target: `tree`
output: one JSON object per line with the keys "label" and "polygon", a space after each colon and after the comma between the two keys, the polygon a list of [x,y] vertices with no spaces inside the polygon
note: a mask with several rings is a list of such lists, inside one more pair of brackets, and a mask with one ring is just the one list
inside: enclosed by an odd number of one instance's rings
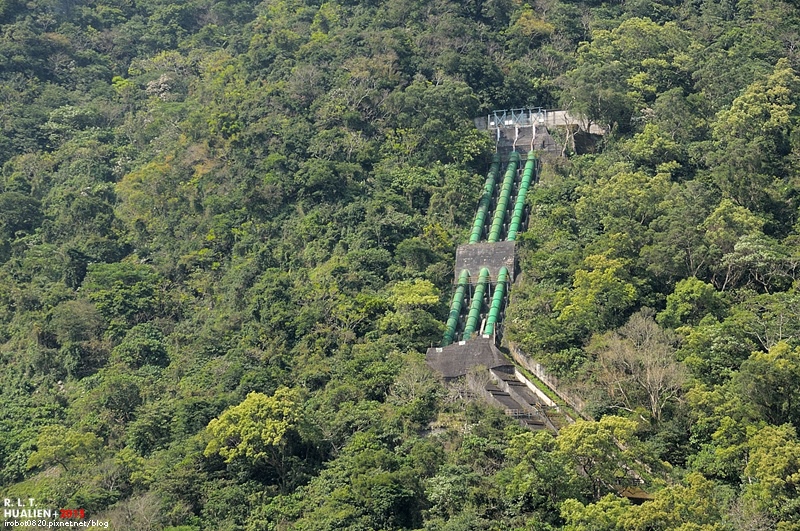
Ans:
{"label": "tree", "polygon": [[148,402],[137,411],[137,418],[127,426],[126,435],[128,447],[136,451],[139,455],[146,456],[155,450],[166,447],[170,441],[172,436],[174,420],[174,405],[168,401],[163,401]]}
{"label": "tree", "polygon": [[97,309],[110,323],[109,327],[112,333],[121,335],[124,328],[149,320],[157,315],[163,302],[159,285],[162,278],[149,266],[123,262],[110,264],[99,263],[89,265],[87,274],[82,284],[83,289],[90,301],[94,302]]}
{"label": "tree", "polygon": [[510,26],[507,31],[509,37],[507,46],[515,51],[526,52],[532,49],[538,45],[555,31],[555,27],[550,23],[537,16],[537,13],[526,5],[524,9],[520,11],[516,19]]}
{"label": "tree", "polygon": [[[785,424],[781,426],[765,426],[750,437],[748,442],[750,449],[747,465],[744,472],[745,476],[744,498],[755,500],[757,509],[765,510],[787,522],[793,522],[795,526],[800,516],[800,446],[795,427]],[[789,524],[785,529],[792,529]]]}
{"label": "tree", "polygon": [[524,513],[534,513],[543,520],[555,526],[560,523],[556,517],[558,504],[567,497],[584,498],[586,487],[586,480],[578,474],[571,456],[565,452],[559,452],[556,438],[546,431],[526,432],[515,436],[509,440],[506,455],[509,463],[498,475],[498,480],[505,490],[505,494],[517,511]]}
{"label": "tree", "polygon": [[52,309],[52,316],[48,328],[53,332],[61,348],[60,354],[64,365],[70,375],[77,376],[86,375],[99,369],[108,359],[108,344],[101,339],[106,326],[105,320],[92,303],[85,299],[63,301]]}
{"label": "tree", "polygon": [[298,390],[281,387],[271,396],[252,391],[241,403],[226,410],[217,418],[210,421],[207,428],[210,439],[203,453],[207,458],[218,454],[227,463],[239,462],[252,467],[266,464],[273,469],[282,484],[286,479],[287,467],[291,464],[287,461],[290,440],[297,432],[303,417],[301,407],[301,398]]}
{"label": "tree", "polygon": [[622,527],[620,521],[631,509],[630,501],[613,494],[608,494],[596,502],[584,505],[576,499],[567,499],[561,504],[560,512],[566,523],[563,529],[570,531],[620,531]]}
{"label": "tree", "polygon": [[790,422],[800,426],[800,347],[793,349],[784,341],[780,341],[770,348],[768,352],[754,352],[741,366],[737,381],[743,393],[759,410],[760,414],[770,422],[777,425]]}
{"label": "tree", "polygon": [[793,290],[787,292],[779,292],[772,294],[751,295],[734,307],[729,318],[731,325],[737,327],[747,334],[761,350],[767,351],[783,340],[792,346],[800,346],[800,294]]}
{"label": "tree", "polygon": [[675,350],[676,338],[669,332],[660,328],[653,319],[651,311],[642,310],[632,316],[626,324],[615,332],[604,335],[592,349],[596,357],[596,377],[605,388],[612,403],[629,411],[634,411],[639,407],[647,408],[655,421],[660,423],[665,405],[677,398],[686,377],[682,365],[675,360]]}
{"label": "tree", "polygon": [[720,112],[712,126],[715,148],[709,155],[709,165],[714,168],[716,182],[727,196],[743,207],[759,210],[770,206],[773,180],[787,173],[788,165],[787,157],[792,150],[791,135],[800,122],[800,80],[787,59],[779,59],[771,75],[753,83],[732,103],[730,108]]}
{"label": "tree", "polygon": [[648,19],[629,18],[611,30],[595,30],[591,42],[582,44],[578,50],[577,66],[562,77],[563,91],[562,104],[609,128],[627,132],[632,126],[632,118],[639,116],[647,105],[652,102],[657,94],[673,87],[690,85],[686,52],[691,43],[691,37],[674,23],[658,24]]}
{"label": "tree", "polygon": [[154,383],[152,372],[148,378],[141,374],[133,373],[124,366],[117,365],[112,367],[105,367],[89,378],[84,378],[80,383],[81,393],[71,405],[70,412],[81,425],[87,427],[111,440],[121,437],[127,423],[136,418],[138,407],[143,403],[146,393],[144,388],[147,383]]}
{"label": "tree", "polygon": [[[695,424],[697,431],[692,437],[695,442],[702,442],[699,449],[690,459],[691,469],[699,472],[710,478],[733,485],[738,485],[748,458],[748,428],[745,423],[740,420],[736,405],[729,402],[718,406],[709,416],[705,411],[698,410],[694,412],[694,416],[700,417]],[[717,427],[709,436],[705,436],[704,431],[709,430],[711,426]],[[704,394],[703,391],[695,390],[695,399],[700,395]],[[740,401],[738,409],[742,409]]]}
{"label": "tree", "polygon": [[624,145],[624,152],[639,166],[649,170],[649,173],[665,177],[678,173],[681,168],[681,162],[684,158],[681,146],[672,139],[655,124],[647,123],[642,132],[638,133]]}
{"label": "tree", "polygon": [[7,192],[5,193],[0,193],[0,238],[5,239],[14,239],[15,235],[18,231],[30,232],[42,222],[41,204],[35,199],[26,195],[16,192]]}
{"label": "tree", "polygon": [[93,304],[84,299],[65,301],[53,308],[50,324],[60,344],[64,345],[70,343],[86,341],[99,338],[104,328],[104,321]]}
{"label": "tree", "polygon": [[605,416],[599,421],[578,420],[561,430],[556,440],[558,450],[571,459],[579,472],[591,481],[593,499],[598,500],[607,493],[615,491],[620,485],[634,484],[638,481],[627,472],[638,467],[634,459],[644,457],[636,454],[635,447],[637,442],[634,434],[638,425],[632,420],[616,416]]}
{"label": "tree", "polygon": [[102,450],[102,441],[92,432],[82,432],[66,428],[60,425],[51,425],[42,428],[36,442],[36,450],[30,456],[28,460],[28,468],[36,468],[56,464],[62,466],[66,472],[71,472],[71,467],[85,465],[96,460]]}
{"label": "tree", "polygon": [[396,334],[400,344],[407,348],[414,348],[422,350],[439,341],[443,330],[443,324],[431,313],[440,302],[438,289],[430,281],[417,279],[412,281],[402,281],[392,286],[389,300],[396,311],[387,313],[379,322],[379,330],[389,334]]}
{"label": "tree", "polygon": [[557,321],[583,331],[596,331],[615,324],[636,299],[636,288],[629,280],[624,260],[600,254],[586,257],[583,264],[586,269],[578,269],[574,275],[572,290],[558,292],[555,301],[555,310],[560,312]]}
{"label": "tree", "polygon": [[417,441],[404,446],[410,454],[406,456],[380,440],[374,429],[355,433],[340,455],[325,468],[304,490],[305,513],[294,525],[296,529],[304,531],[351,529],[400,529],[419,528],[421,521],[421,497],[424,478],[437,467],[436,461],[428,463],[429,468],[421,469],[414,466],[415,447],[425,443]]}
{"label": "tree", "polygon": [[789,249],[775,240],[760,234],[750,234],[744,236],[737,241],[732,252],[725,255],[722,260],[722,264],[728,268],[728,274],[733,284],[742,284],[757,290],[767,292],[781,291],[790,286],[793,279],[793,270],[797,265],[790,257]]}
{"label": "tree", "polygon": [[690,531],[712,531],[718,529],[717,524],[721,519],[720,502],[714,490],[714,483],[706,479],[699,474],[693,473],[686,478],[685,483],[664,488],[656,493],[651,501],[647,501],[640,505],[633,505],[626,499],[609,494],[595,503],[584,505],[573,499],[566,500],[561,506],[561,512],[567,523],[564,529],[571,531],[667,531],[675,530]]}
{"label": "tree", "polygon": [[143,323],[135,326],[128,331],[123,340],[112,352],[111,361],[121,362],[135,368],[145,365],[166,366],[169,361],[166,347],[164,343],[164,337],[160,330],[150,323]]}
{"label": "tree", "polygon": [[657,279],[668,285],[690,276],[705,278],[708,267],[714,265],[711,260],[720,259],[710,256],[708,248],[709,244],[705,239],[705,230],[702,226],[704,221],[718,204],[717,193],[709,186],[696,180],[683,183],[673,183],[671,189],[665,194],[660,207],[661,213],[649,226],[651,233],[651,242],[642,249],[641,256],[644,267]]}
{"label": "tree", "polygon": [[439,383],[428,366],[421,360],[421,356],[410,355],[404,359],[403,367],[389,390],[386,401],[395,408],[397,414],[412,426],[421,426],[429,421],[435,409],[439,388]]}
{"label": "tree", "polygon": [[619,129],[624,132],[630,131],[631,120],[635,112],[635,100],[629,95],[625,81],[625,70],[619,61],[612,60],[603,65],[591,63],[585,63],[566,74],[564,82],[564,90],[561,103],[574,112],[602,125],[605,129],[612,130]]}
{"label": "tree", "polygon": [[601,179],[580,189],[582,195],[575,205],[576,218],[583,224],[590,226],[599,225],[604,232],[626,234],[633,240],[641,245],[644,230],[660,213],[661,204],[670,189],[668,174],[659,174],[652,178],[644,172],[630,172],[620,171],[606,179]]}
{"label": "tree", "polygon": [[402,281],[393,286],[389,300],[399,311],[407,311],[417,308],[425,308],[433,306],[439,303],[439,294],[437,289],[429,280]]}
{"label": "tree", "polygon": [[707,244],[710,257],[711,282],[721,291],[734,286],[739,279],[740,271],[732,260],[725,258],[735,252],[737,243],[745,237],[761,233],[765,222],[747,208],[736,204],[729,199],[723,199],[718,206],[703,222],[701,227],[705,232],[704,238]]}
{"label": "tree", "polygon": [[677,283],[672,293],[667,296],[666,308],[656,316],[656,320],[660,325],[674,329],[686,324],[695,325],[707,315],[719,318],[723,316],[726,305],[725,301],[721,294],[715,290],[713,286],[694,277],[690,277]]}
{"label": "tree", "polygon": [[653,500],[634,507],[630,512],[621,518],[624,529],[637,530],[700,530],[711,531],[717,529],[722,515],[723,499],[716,491],[716,484],[697,473],[691,473],[683,480],[682,484],[672,485],[655,493]]}

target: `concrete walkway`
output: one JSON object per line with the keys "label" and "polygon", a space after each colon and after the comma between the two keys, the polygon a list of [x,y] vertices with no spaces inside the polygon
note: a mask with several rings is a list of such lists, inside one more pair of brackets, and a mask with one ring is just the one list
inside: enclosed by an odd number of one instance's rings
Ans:
{"label": "concrete walkway", "polygon": [[568,111],[560,110],[549,110],[544,113],[544,121],[539,122],[547,127],[570,126],[577,126],[583,131],[593,134],[602,135],[606,133],[605,129],[594,123],[590,123],[586,120],[572,116]]}

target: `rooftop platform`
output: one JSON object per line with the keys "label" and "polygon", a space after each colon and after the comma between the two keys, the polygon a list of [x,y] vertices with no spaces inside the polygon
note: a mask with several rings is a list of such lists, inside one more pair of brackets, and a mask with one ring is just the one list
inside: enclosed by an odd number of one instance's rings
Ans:
{"label": "rooftop platform", "polygon": [[465,269],[470,272],[470,282],[477,282],[481,269],[485,268],[489,269],[489,278],[493,281],[497,279],[501,268],[506,267],[512,283],[515,277],[516,258],[515,251],[515,241],[489,242],[459,245],[456,252],[454,284],[458,282],[459,274]]}
{"label": "rooftop platform", "polygon": [[427,350],[426,360],[430,367],[441,374],[445,380],[449,380],[465,376],[473,366],[481,366],[491,369],[506,367],[513,371],[513,363],[496,347],[492,338],[477,337],[465,342],[454,343],[445,347],[434,347]]}

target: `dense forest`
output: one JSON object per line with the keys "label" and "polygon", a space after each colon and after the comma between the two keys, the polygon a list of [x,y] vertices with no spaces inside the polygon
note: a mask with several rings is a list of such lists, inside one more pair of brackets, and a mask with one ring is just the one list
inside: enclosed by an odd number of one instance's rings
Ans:
{"label": "dense forest", "polygon": [[[0,494],[77,509],[120,530],[675,530],[800,530],[800,166],[800,12],[794,3],[772,0],[531,0],[265,0],[261,2],[198,0],[0,0]],[[471,119],[492,110],[529,105],[568,109],[609,131],[593,152],[550,161],[529,193],[530,222],[518,245],[522,269],[507,312],[506,336],[584,399],[586,418],[564,427],[558,435],[529,431],[455,387],[443,386],[425,364],[423,350],[440,342],[452,285],[454,250],[466,239],[494,143]],[[635,475],[653,499],[639,506],[617,495],[621,482]]]}

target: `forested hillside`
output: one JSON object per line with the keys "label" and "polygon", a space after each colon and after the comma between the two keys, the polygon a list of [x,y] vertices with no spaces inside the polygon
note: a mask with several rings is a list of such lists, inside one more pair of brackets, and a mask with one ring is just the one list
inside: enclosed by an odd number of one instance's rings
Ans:
{"label": "forested hillside", "polygon": [[[798,167],[800,163],[800,13],[793,3],[761,0],[720,1],[436,0],[318,1],[0,0],[0,497],[34,498],[43,505],[80,509],[120,530],[674,530],[800,530],[800,246]],[[471,120],[493,109],[528,106],[568,109],[609,130],[595,152],[550,162],[529,194],[530,225],[519,238],[522,272],[507,313],[507,336],[585,399],[589,416],[553,434],[531,431],[467,396],[463,386],[443,387],[425,365],[423,351],[441,340],[451,290],[453,253],[466,238],[494,144]],[[638,507],[615,493],[634,476],[654,499]]]}

